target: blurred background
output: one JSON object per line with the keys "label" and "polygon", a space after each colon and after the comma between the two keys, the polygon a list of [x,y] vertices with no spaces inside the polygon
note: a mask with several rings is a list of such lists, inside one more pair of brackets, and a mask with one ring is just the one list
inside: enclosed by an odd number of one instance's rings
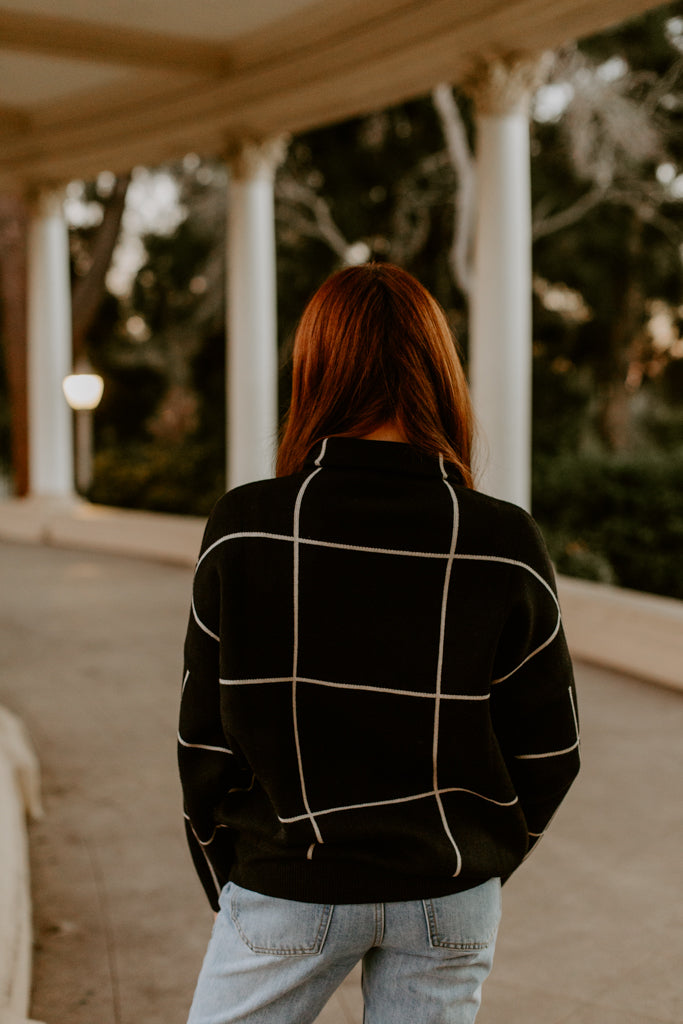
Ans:
{"label": "blurred background", "polygon": [[[683,260],[683,4],[662,5],[615,28],[563,46],[546,57],[530,106],[533,264],[533,331],[532,506],[560,572],[683,599]],[[74,364],[85,361],[104,379],[103,398],[94,413],[94,464],[84,492],[95,503],[204,516],[225,488],[225,269],[229,166],[207,153],[186,152],[172,162],[69,181],[64,190],[64,211],[68,220]],[[287,135],[274,171],[279,412],[288,406],[290,341],[302,307],[320,282],[337,267],[369,259],[390,260],[412,271],[440,299],[468,362],[476,185],[475,120],[471,91],[441,86],[417,98],[344,121],[320,128]],[[20,404],[21,354],[17,345],[16,276],[11,272],[12,209],[6,197],[0,405],[0,468],[6,495],[28,487],[12,454],[12,409]]]}

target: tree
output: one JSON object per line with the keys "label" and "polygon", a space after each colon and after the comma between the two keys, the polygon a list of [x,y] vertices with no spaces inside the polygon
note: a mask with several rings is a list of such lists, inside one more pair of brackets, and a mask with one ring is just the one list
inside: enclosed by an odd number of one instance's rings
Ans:
{"label": "tree", "polygon": [[143,260],[125,294],[116,299],[116,324],[113,330],[103,330],[91,348],[91,358],[105,378],[105,396],[96,416],[97,451],[93,499],[169,511],[208,512],[223,488],[225,421],[224,375],[225,171],[221,164],[188,157],[182,164],[166,168],[162,174],[171,175],[177,186],[176,213],[168,230],[143,235]]}
{"label": "tree", "polygon": [[[531,127],[534,234],[534,507],[545,520],[555,555],[563,568],[636,584],[644,564],[628,567],[625,552],[646,535],[639,504],[625,502],[624,489],[649,468],[661,494],[672,494],[683,423],[682,271],[680,249],[683,214],[681,55],[683,51],[683,4],[678,3],[557,54],[547,82],[535,97]],[[106,396],[98,413],[97,497],[150,507],[204,512],[221,491],[224,460],[223,330],[224,172],[218,164],[190,158],[168,171],[177,183],[179,216],[173,230],[147,232],[144,257],[130,293],[108,297],[87,337],[91,358],[107,376]],[[276,178],[276,208],[282,412],[288,401],[288,360],[293,330],[307,298],[336,267],[370,257],[399,263],[418,275],[442,303],[465,352],[471,267],[474,121],[470,102],[460,93],[442,85],[429,97],[296,137]],[[567,515],[567,504],[594,511],[599,500],[628,508],[633,537],[613,546],[585,517]],[[660,518],[674,547],[677,517],[662,505]],[[652,587],[672,586],[664,571],[653,572]],[[600,490],[600,480],[609,481],[610,496]]]}
{"label": "tree", "polygon": [[[667,365],[676,359],[675,339],[664,353],[652,332],[652,312],[662,301],[675,310],[683,287],[681,252],[683,237],[680,119],[683,106],[683,4],[674,4],[638,19],[637,32],[630,23],[615,32],[595,37],[558,55],[546,93],[560,100],[554,112],[544,115],[537,102],[534,127],[535,265],[544,282],[558,282],[576,296],[585,315],[564,339],[564,352],[553,351],[573,365],[590,366],[595,390],[594,419],[600,439],[610,450],[623,450],[633,441],[634,412],[644,404],[633,399],[647,388],[650,378],[666,372]],[[553,317],[540,294],[540,324]]]}
{"label": "tree", "polygon": [[102,215],[99,227],[89,236],[87,244],[81,234],[79,247],[76,243],[77,236],[73,236],[78,259],[74,261],[74,270],[71,301],[72,309],[72,344],[74,366],[84,356],[86,348],[86,338],[93,325],[106,294],[105,280],[119,234],[130,178],[129,174],[114,178],[109,195],[101,201]]}

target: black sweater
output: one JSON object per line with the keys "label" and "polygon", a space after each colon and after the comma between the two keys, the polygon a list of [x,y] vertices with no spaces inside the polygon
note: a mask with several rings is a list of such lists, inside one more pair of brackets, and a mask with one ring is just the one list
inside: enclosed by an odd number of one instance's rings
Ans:
{"label": "black sweater", "polygon": [[187,831],[194,862],[213,908],[226,880],[273,896],[320,903],[377,902],[426,898],[462,890],[495,876],[509,877],[546,827],[578,771],[578,725],[571,665],[562,630],[551,565],[536,525],[522,509],[463,487],[456,469],[403,444],[334,437],[316,446],[301,474],[244,485],[224,495],[209,518],[195,574],[178,737]]}

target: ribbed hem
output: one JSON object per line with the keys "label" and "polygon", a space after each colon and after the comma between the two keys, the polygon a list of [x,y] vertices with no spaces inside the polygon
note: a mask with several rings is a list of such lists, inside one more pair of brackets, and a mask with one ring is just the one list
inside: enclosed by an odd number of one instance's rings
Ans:
{"label": "ribbed hem", "polygon": [[448,895],[474,887],[488,880],[489,876],[462,875],[447,879],[425,876],[411,877],[395,876],[354,866],[328,864],[314,865],[309,862],[273,862],[263,865],[252,865],[237,866],[231,871],[230,880],[242,887],[274,897],[304,902],[328,904],[394,902],[433,898]]}

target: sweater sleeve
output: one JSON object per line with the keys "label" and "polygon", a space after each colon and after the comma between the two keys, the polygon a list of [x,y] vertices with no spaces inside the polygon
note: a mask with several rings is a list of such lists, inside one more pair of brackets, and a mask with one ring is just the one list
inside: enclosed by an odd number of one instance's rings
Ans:
{"label": "sweater sleeve", "polygon": [[232,857],[232,832],[217,820],[217,808],[231,789],[242,785],[244,772],[224,732],[220,712],[220,582],[217,557],[222,531],[215,510],[207,525],[193,581],[192,600],[184,648],[184,669],[178,733],[178,761],[184,801],[185,828],[192,859],[212,908],[217,911],[220,892],[227,880]]}
{"label": "sweater sleeve", "polygon": [[579,729],[575,689],[571,662],[563,630],[553,571],[541,534],[532,518],[523,513],[520,549],[510,568],[508,613],[501,632],[496,653],[491,691],[491,710],[494,728],[512,781],[527,823],[530,849],[543,834],[579,770]]}

